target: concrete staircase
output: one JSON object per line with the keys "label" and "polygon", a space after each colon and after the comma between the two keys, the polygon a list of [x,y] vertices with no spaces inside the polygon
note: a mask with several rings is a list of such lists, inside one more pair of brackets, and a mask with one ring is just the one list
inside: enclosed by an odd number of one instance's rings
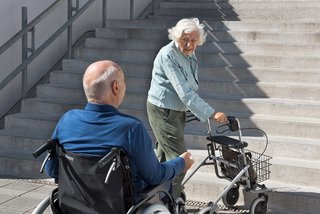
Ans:
{"label": "concrete staircase", "polygon": [[[268,134],[269,144],[265,154],[272,156],[271,177],[265,184],[271,189],[269,206],[272,213],[282,214],[305,213],[320,213],[320,157],[320,92],[320,20],[320,2],[308,0],[221,0],[214,1],[204,0],[162,0],[154,14],[142,20],[108,20],[106,28],[95,29],[95,38],[88,38],[82,46],[76,50],[74,59],[63,60],[61,70],[52,71],[48,84],[38,85],[36,97],[23,100],[20,113],[5,116],[5,129],[0,131],[1,150],[0,155],[0,173],[6,176],[15,176],[27,178],[38,178],[42,176],[37,173],[41,163],[34,160],[31,154],[33,150],[41,145],[45,139],[50,138],[53,129],[60,116],[69,109],[82,108],[85,103],[81,82],[83,72],[91,62],[101,59],[110,59],[118,62],[126,73],[127,93],[121,108],[123,112],[134,115],[144,121],[145,125],[149,128],[145,107],[146,96],[149,88],[153,60],[160,48],[168,42],[166,29],[173,26],[181,17],[198,17],[206,24],[208,33],[207,43],[197,49],[197,55],[200,66],[199,75],[201,96],[216,109],[238,117],[243,128],[261,128]],[[223,190],[228,181],[217,179],[212,168],[202,167],[186,185],[188,199],[199,201],[215,200],[216,196]],[[207,155],[205,135],[206,124],[191,122],[186,127],[186,139],[188,146],[198,163]],[[249,143],[249,149],[261,153],[265,145],[265,138],[258,132],[244,131],[244,140]],[[244,198],[245,206],[249,205],[253,195]],[[213,130],[218,126],[212,122]]]}

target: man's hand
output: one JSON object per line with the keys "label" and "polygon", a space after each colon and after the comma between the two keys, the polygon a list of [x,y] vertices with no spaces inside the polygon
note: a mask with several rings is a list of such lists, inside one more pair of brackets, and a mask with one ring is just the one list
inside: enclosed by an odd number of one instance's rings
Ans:
{"label": "man's hand", "polygon": [[184,159],[185,163],[185,167],[183,171],[183,172],[187,172],[187,170],[189,170],[193,164],[194,162],[193,158],[192,157],[190,152],[186,152],[180,155],[180,157],[182,157]]}

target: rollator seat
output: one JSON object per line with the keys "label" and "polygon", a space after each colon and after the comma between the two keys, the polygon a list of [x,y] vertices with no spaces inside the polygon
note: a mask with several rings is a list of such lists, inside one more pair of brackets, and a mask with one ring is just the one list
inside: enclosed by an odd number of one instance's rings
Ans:
{"label": "rollator seat", "polygon": [[248,146],[248,143],[244,142],[240,142],[239,140],[226,136],[220,135],[221,136],[217,135],[219,136],[211,136],[207,137],[207,140],[214,142],[221,145],[225,146],[229,148],[239,149],[244,148]]}

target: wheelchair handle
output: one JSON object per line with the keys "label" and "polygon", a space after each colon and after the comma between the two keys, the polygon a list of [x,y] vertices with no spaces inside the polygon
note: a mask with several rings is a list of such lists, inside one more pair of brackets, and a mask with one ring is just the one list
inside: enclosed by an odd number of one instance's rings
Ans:
{"label": "wheelchair handle", "polygon": [[111,149],[111,151],[101,159],[100,159],[98,163],[98,167],[102,168],[113,159],[117,156],[117,150],[115,149]]}
{"label": "wheelchair handle", "polygon": [[40,147],[35,151],[34,151],[32,155],[33,155],[34,158],[37,158],[45,152],[52,148],[53,147],[52,142],[53,141],[49,140],[47,142]]}

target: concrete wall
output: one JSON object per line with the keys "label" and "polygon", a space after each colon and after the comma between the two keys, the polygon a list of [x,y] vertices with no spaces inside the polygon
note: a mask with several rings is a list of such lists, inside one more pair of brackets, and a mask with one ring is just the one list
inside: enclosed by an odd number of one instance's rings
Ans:
{"label": "concrete wall", "polygon": [[[55,1],[53,0],[0,0],[0,46],[21,30],[21,8],[24,6],[28,8],[28,23],[36,17],[44,10]],[[28,66],[28,82],[29,88],[39,81],[59,60],[66,52],[67,36],[65,32],[55,41],[36,59]],[[67,21],[67,0],[63,0],[52,13],[37,24],[35,28],[36,48],[42,44],[60,27]],[[73,41],[75,41],[85,32],[101,26],[102,18],[102,1],[98,0],[73,24]],[[21,75],[18,75],[10,84],[0,91],[0,118],[4,116],[21,97]],[[17,67],[21,64],[21,40],[19,40],[9,49],[0,56],[0,82],[4,79]],[[130,19],[130,0],[107,0],[107,19]],[[152,0],[135,0],[134,7],[134,16],[137,17]],[[80,0],[80,6],[88,1]],[[29,40],[29,48],[31,44]]]}
{"label": "concrete wall", "polygon": [[[129,19],[130,17],[130,0],[108,0],[107,8],[107,15],[109,19]],[[153,0],[133,0],[133,17],[135,18],[139,16],[142,12],[152,1]]]}

